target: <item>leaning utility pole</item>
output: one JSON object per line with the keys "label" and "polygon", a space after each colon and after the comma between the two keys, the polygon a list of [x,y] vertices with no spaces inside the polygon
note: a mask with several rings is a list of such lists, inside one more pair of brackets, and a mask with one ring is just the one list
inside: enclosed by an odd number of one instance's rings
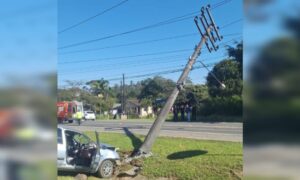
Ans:
{"label": "leaning utility pole", "polygon": [[[187,78],[189,73],[192,69],[194,64],[195,64],[196,60],[200,54],[203,44],[205,44],[209,52],[213,50],[217,51],[218,47],[215,43],[217,40],[221,41],[222,37],[219,35],[218,28],[215,23],[210,12],[210,5],[201,8],[201,12],[200,17],[196,16],[194,20],[199,31],[201,35],[201,40],[196,47],[192,55],[189,59],[187,64],[177,82],[177,85],[172,92],[164,106],[161,110],[158,116],[149,131],[147,136],[145,140],[139,149],[136,149],[132,155],[132,157],[137,157],[150,155],[151,148],[157,136],[158,136],[163,123],[165,120],[178,95],[180,91],[184,88],[185,82]],[[198,19],[200,19],[204,32],[200,27],[198,23]],[[209,47],[208,39],[209,40],[213,48]],[[216,35],[218,37],[215,37],[215,33]]]}

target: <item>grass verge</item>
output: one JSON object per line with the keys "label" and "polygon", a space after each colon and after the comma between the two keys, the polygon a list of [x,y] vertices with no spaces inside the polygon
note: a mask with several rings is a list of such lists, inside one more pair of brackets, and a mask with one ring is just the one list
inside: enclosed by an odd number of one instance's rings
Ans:
{"label": "grass verge", "polygon": [[[196,140],[180,138],[158,137],[153,148],[153,156],[144,160],[143,165],[142,175],[147,177],[150,179],[155,179],[161,177],[165,177],[175,179],[185,179],[189,180],[202,179],[241,179],[242,175],[242,143],[217,141]],[[115,133],[100,133],[100,141],[119,147],[121,152],[126,152],[131,151],[142,143],[144,136],[136,136],[127,130],[126,135]],[[95,140],[95,136],[93,132],[86,132],[87,135],[91,137],[91,139]],[[66,180],[71,178],[68,176],[60,176],[57,180]],[[95,177],[91,177],[88,179],[96,179]]]}

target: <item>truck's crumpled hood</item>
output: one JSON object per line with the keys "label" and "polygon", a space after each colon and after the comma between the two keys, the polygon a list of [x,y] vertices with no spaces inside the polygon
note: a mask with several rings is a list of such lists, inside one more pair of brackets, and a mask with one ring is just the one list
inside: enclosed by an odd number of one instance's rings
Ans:
{"label": "truck's crumpled hood", "polygon": [[119,156],[118,149],[120,148],[116,148],[108,144],[100,143],[100,148],[101,146],[100,151],[101,157],[104,159],[110,159],[119,160],[120,158],[120,154]]}
{"label": "truck's crumpled hood", "polygon": [[115,151],[117,151],[119,149],[111,145],[103,143],[100,143],[100,148],[103,149],[109,149]]}

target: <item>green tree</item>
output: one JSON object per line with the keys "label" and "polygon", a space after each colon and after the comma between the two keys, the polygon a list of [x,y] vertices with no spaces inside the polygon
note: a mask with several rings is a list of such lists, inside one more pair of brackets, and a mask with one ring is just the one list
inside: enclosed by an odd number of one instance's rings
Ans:
{"label": "green tree", "polygon": [[286,140],[297,142],[296,141],[295,137],[299,137],[299,128],[300,90],[299,86],[300,77],[299,75],[300,63],[299,59],[300,55],[300,33],[299,29],[300,21],[300,15],[296,16],[283,18],[282,23],[290,36],[278,37],[267,43],[258,51],[257,55],[251,62],[249,70],[249,76],[246,89],[247,90],[245,103],[244,103],[246,116],[245,120],[247,124],[244,129],[246,143],[255,143],[263,141],[269,141],[286,142]]}
{"label": "green tree", "polygon": [[[239,62],[236,61],[231,59],[227,59],[229,60],[224,60],[215,65],[211,72],[211,73],[208,74],[207,79],[207,85],[209,89],[209,95],[212,97],[227,97],[235,95],[237,95],[241,96],[242,92],[243,84],[242,77],[242,73],[239,68],[240,66]],[[221,87],[220,83],[214,78],[213,74],[223,83],[227,86],[226,87],[225,89]]]}
{"label": "green tree", "polygon": [[[212,97],[229,97],[235,95],[241,96],[243,87],[243,44],[244,43],[240,42],[235,47],[227,46],[228,59],[226,59],[216,64],[212,70],[210,72],[207,77],[207,85],[209,89],[209,95]],[[216,80],[214,76],[216,76],[224,85],[225,83],[226,88],[222,88],[221,84]]]}
{"label": "green tree", "polygon": [[175,82],[169,79],[164,78],[159,76],[157,76],[152,79],[150,78],[145,80],[141,82],[142,87],[140,95],[139,94],[138,99],[145,99],[143,98],[149,99],[153,102],[158,99],[166,99],[169,95],[172,90],[175,86]]}
{"label": "green tree", "polygon": [[[229,58],[234,60],[238,62],[239,64],[239,71],[242,72],[243,72],[243,43],[241,42],[236,45],[236,47],[227,46],[227,51]],[[243,79],[243,76],[242,77]]]}
{"label": "green tree", "polygon": [[108,92],[109,88],[109,83],[106,79],[105,81],[103,78],[99,80],[92,80],[86,83],[90,88],[90,92],[96,96],[103,95],[104,95]]}

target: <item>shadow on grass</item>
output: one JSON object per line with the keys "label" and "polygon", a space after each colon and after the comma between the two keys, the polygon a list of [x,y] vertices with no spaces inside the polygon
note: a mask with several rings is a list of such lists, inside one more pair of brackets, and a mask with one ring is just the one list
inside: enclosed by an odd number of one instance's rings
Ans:
{"label": "shadow on grass", "polygon": [[128,128],[124,127],[123,129],[126,135],[131,139],[132,145],[133,146],[135,150],[141,146],[142,142],[142,140],[133,134]]}
{"label": "shadow on grass", "polygon": [[174,160],[181,159],[190,158],[196,156],[202,155],[208,153],[208,151],[202,150],[189,150],[185,151],[182,151],[173,153],[167,156],[168,159],[170,160]]}

